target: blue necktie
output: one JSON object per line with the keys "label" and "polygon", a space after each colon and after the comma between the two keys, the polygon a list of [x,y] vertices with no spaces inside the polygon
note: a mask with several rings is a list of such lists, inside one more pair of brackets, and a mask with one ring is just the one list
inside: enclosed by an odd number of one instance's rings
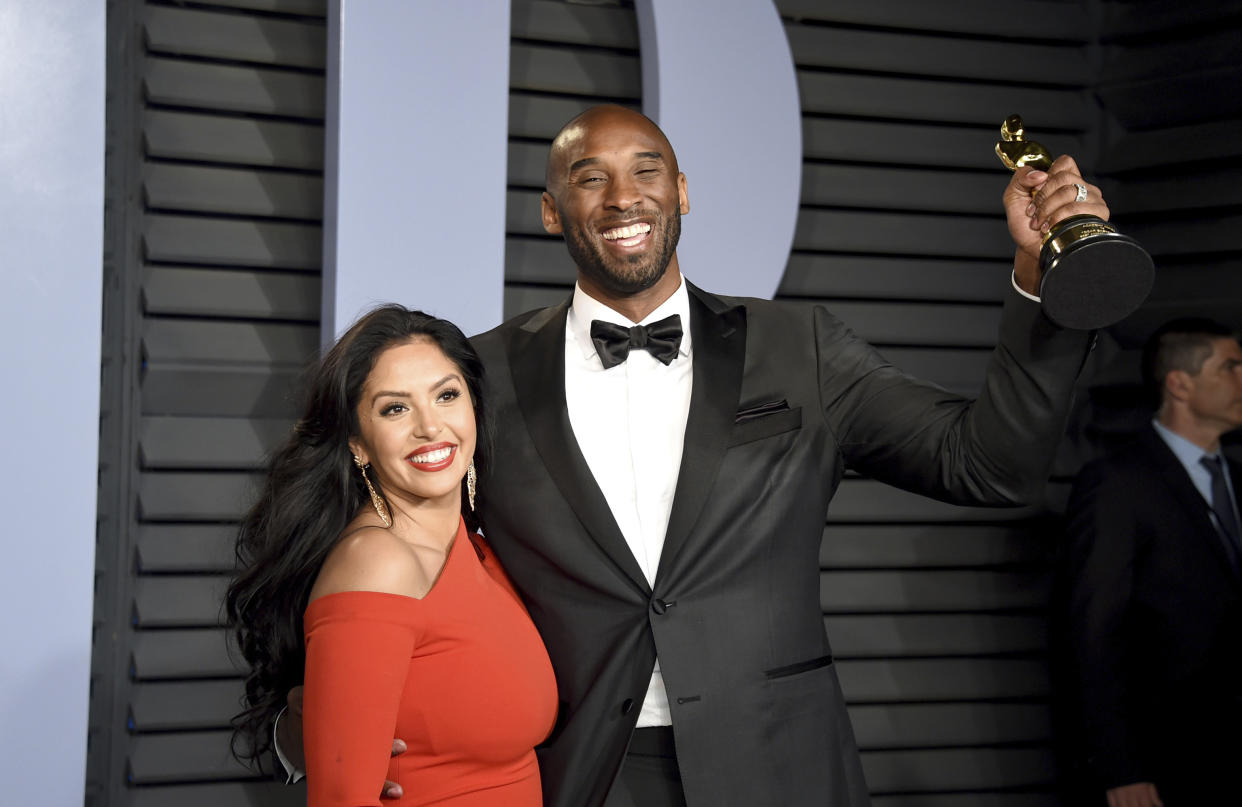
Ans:
{"label": "blue necktie", "polygon": [[1212,509],[1216,517],[1217,524],[1226,542],[1232,560],[1236,568],[1239,561],[1239,556],[1242,552],[1242,541],[1240,541],[1238,524],[1220,458],[1204,455],[1199,462],[1208,470],[1211,476]]}

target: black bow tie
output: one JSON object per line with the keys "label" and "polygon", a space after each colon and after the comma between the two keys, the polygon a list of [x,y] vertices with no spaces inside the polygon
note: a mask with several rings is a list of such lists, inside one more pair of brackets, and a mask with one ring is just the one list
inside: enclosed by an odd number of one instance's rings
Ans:
{"label": "black bow tie", "polygon": [[655,358],[667,366],[677,355],[683,333],[680,316],[675,314],[648,326],[638,325],[629,328],[600,320],[592,320],[590,334],[604,368],[608,369],[626,361],[631,350],[636,349],[646,350]]}

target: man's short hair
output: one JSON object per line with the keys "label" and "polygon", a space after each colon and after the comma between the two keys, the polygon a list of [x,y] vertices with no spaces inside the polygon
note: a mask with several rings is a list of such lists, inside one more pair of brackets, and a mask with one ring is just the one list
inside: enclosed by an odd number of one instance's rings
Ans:
{"label": "man's short hair", "polygon": [[1205,360],[1211,355],[1213,342],[1222,338],[1237,338],[1236,333],[1217,321],[1200,317],[1186,317],[1170,321],[1159,327],[1144,345],[1142,366],[1144,383],[1157,409],[1162,405],[1165,381],[1169,372],[1179,370],[1193,375],[1199,372]]}

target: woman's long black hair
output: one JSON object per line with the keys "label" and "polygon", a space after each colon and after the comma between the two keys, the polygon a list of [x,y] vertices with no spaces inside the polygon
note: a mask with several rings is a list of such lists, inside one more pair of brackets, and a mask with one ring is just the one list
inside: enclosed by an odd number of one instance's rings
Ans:
{"label": "woman's long black hair", "polygon": [[[485,409],[482,362],[461,331],[448,321],[392,304],[375,308],[356,322],[308,373],[302,415],[288,439],[271,456],[258,499],[242,520],[235,547],[239,572],[226,593],[225,614],[249,668],[245,681],[245,709],[233,719],[235,756],[256,765],[271,748],[271,723],[285,704],[287,691],[302,683],[304,670],[303,616],[311,588],[324,561],[360,508],[371,506],[370,496],[354,463],[348,440],[359,433],[357,410],[364,382],[384,349],[421,337],[433,341],[462,374],[474,407],[477,436],[474,462],[481,475],[486,465],[490,431]],[[462,510],[470,530],[479,526],[467,504],[464,484]],[[380,481],[372,475],[372,483],[379,489]]]}

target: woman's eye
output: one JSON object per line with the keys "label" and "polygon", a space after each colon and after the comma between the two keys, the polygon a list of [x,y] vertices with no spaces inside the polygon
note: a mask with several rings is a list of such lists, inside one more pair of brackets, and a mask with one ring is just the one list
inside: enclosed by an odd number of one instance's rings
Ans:
{"label": "woman's eye", "polygon": [[380,413],[382,416],[386,416],[397,413],[404,412],[406,409],[405,405],[400,403],[393,403],[387,405],[381,409]]}
{"label": "woman's eye", "polygon": [[455,400],[461,397],[461,393],[460,390],[453,388],[442,390],[437,400],[444,402]]}

